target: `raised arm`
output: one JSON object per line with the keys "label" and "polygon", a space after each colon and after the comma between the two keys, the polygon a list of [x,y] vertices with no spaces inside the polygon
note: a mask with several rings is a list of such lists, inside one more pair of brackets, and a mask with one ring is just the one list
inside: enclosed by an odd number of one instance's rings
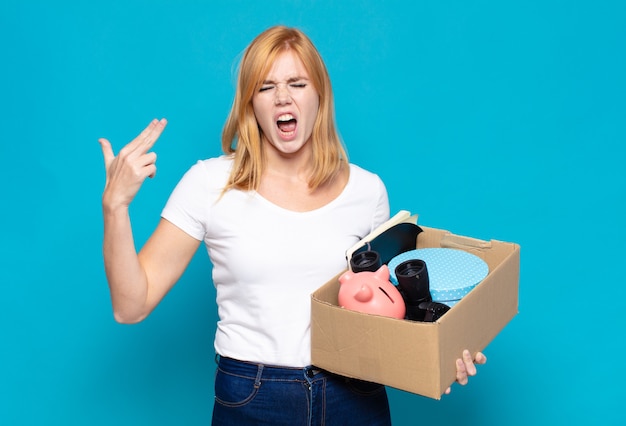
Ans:
{"label": "raised arm", "polygon": [[115,156],[109,140],[100,139],[106,170],[106,182],[102,200],[104,223],[103,255],[111,296],[115,320],[123,323],[134,323],[143,320],[154,308],[171,288],[182,274],[199,246],[200,242],[165,220],[161,220],[156,229],[139,254],[136,252],[129,213],[129,206],[146,178],[155,176],[156,170],[156,154],[150,150],[167,124],[165,119],[153,121],[132,141]]}

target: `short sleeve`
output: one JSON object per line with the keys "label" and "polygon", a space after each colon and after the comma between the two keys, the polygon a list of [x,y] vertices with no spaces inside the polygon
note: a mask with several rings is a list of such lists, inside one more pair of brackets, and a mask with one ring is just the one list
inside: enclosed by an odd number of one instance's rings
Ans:
{"label": "short sleeve", "polygon": [[203,240],[206,233],[206,229],[209,214],[208,203],[209,190],[208,186],[209,178],[205,166],[202,162],[198,162],[187,171],[177,185],[171,194],[160,216],[167,220],[197,240]]}
{"label": "short sleeve", "polygon": [[380,177],[376,176],[378,181],[378,199],[374,213],[372,221],[372,231],[389,219],[390,215],[390,208],[389,204],[388,195],[385,184]]}

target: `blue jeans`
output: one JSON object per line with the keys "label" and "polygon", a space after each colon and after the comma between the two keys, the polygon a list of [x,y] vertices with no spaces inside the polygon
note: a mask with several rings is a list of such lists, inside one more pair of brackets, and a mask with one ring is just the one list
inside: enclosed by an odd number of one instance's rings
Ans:
{"label": "blue jeans", "polygon": [[238,426],[247,425],[329,426],[333,425],[344,426],[355,425],[364,426],[390,426],[391,422],[386,390],[382,385],[342,377],[313,367],[299,368],[285,368],[239,361],[230,358],[220,357],[215,378],[215,398],[212,425],[217,426],[234,425]]}

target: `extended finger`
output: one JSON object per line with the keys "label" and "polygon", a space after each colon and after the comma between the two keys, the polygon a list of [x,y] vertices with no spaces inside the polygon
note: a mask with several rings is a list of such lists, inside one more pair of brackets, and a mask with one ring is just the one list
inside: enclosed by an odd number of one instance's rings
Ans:
{"label": "extended finger", "polygon": [[106,168],[108,168],[109,164],[113,161],[114,157],[114,155],[111,144],[108,140],[104,138],[100,138],[98,141],[100,143],[104,159],[105,167]]}
{"label": "extended finger", "polygon": [[153,119],[148,126],[145,127],[136,138],[123,148],[120,152],[125,155],[136,152],[140,154],[146,153],[154,144],[162,132],[167,122],[165,119],[157,120],[158,119]]}
{"label": "extended finger", "polygon": [[474,359],[475,364],[486,364],[487,360],[487,357],[481,352],[477,352]]}
{"label": "extended finger", "polygon": [[156,141],[160,136],[164,129],[167,124],[167,120],[165,119],[158,120],[154,119],[141,133],[138,137],[140,141],[138,145],[145,154],[148,150],[152,147]]}

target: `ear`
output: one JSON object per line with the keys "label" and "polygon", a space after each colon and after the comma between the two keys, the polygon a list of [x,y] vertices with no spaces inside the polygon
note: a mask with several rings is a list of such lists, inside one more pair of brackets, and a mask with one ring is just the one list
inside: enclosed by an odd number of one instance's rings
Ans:
{"label": "ear", "polygon": [[374,273],[375,277],[384,281],[389,281],[390,274],[389,272],[388,265],[384,264]]}
{"label": "ear", "polygon": [[353,272],[348,270],[343,274],[340,276],[339,280],[340,284],[344,284],[344,283],[349,281],[353,278],[354,274]]}

